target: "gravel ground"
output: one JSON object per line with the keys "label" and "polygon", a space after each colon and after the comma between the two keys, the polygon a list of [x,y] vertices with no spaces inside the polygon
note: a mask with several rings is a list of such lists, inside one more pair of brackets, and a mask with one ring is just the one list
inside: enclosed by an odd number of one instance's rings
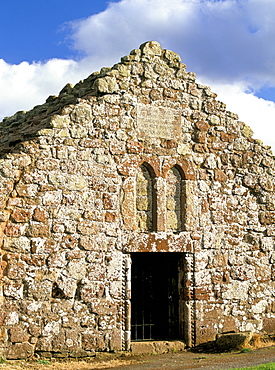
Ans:
{"label": "gravel ground", "polygon": [[214,370],[231,369],[241,367],[248,367],[271,362],[275,362],[275,346],[257,349],[246,353],[235,352],[231,353],[199,353],[189,352],[170,353],[159,355],[134,355],[122,353],[123,354],[100,354],[93,358],[82,360],[68,360],[64,361],[53,359],[49,360],[17,361],[10,361],[0,364],[0,370],[79,370],[108,369],[137,370],[142,370],[157,369],[166,370],[170,369],[175,370],[197,369]]}

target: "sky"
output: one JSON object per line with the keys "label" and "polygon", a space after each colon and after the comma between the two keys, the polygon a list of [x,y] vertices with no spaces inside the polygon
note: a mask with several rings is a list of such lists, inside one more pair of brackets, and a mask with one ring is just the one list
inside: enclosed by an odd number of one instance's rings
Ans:
{"label": "sky", "polygon": [[111,66],[119,61],[121,56],[127,55],[145,41],[152,40],[158,41],[162,47],[177,52],[187,66],[187,70],[196,73],[198,82],[209,85],[212,91],[218,93],[218,99],[226,104],[227,109],[239,115],[239,119],[249,125],[254,132],[254,137],[263,141],[265,145],[270,145],[275,152],[275,0],[78,0],[2,0],[0,16],[0,120],[20,110],[29,110],[34,106],[43,103],[49,95],[56,95],[69,82],[74,84],[103,67]]}

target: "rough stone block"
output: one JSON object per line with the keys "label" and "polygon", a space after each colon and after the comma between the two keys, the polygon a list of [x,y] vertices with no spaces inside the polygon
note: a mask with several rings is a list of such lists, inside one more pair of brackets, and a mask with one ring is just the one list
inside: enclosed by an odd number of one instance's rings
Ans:
{"label": "rough stone block", "polygon": [[16,343],[12,345],[9,346],[6,354],[6,358],[10,360],[26,359],[33,356],[34,352],[34,346],[31,344],[27,342],[23,342],[25,343]]}
{"label": "rough stone block", "polygon": [[217,347],[222,350],[229,350],[245,348],[250,346],[250,341],[252,340],[253,334],[252,332],[244,332],[240,333],[231,333],[221,334],[217,335],[216,342]]}
{"label": "rough stone block", "polygon": [[146,354],[144,353],[150,354],[155,353],[155,347],[153,342],[132,342],[131,345],[131,352],[135,354]]}
{"label": "rough stone block", "polygon": [[9,281],[10,282],[6,282],[6,283],[3,290],[4,296],[9,297],[11,297],[17,299],[23,298],[23,284],[19,282]]}
{"label": "rough stone block", "polygon": [[19,327],[14,327],[10,329],[9,328],[9,333],[11,342],[16,343],[20,343],[25,342],[29,339],[29,335],[27,334],[23,328]]}
{"label": "rough stone block", "polygon": [[275,332],[275,318],[273,317],[269,318],[264,318],[263,321],[263,329],[265,333],[270,334],[274,334]]}
{"label": "rough stone block", "polygon": [[95,85],[95,87],[99,93],[107,93],[111,94],[117,92],[119,88],[115,78],[106,76],[108,77],[106,77],[100,78],[96,80]]}
{"label": "rough stone block", "polygon": [[22,222],[24,223],[29,221],[31,217],[31,210],[27,209],[18,208],[14,209],[11,215],[11,219],[12,218],[14,222]]}

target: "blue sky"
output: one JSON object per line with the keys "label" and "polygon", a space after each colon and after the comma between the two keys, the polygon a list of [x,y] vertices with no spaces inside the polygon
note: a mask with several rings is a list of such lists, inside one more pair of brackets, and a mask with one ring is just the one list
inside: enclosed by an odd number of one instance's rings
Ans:
{"label": "blue sky", "polygon": [[240,119],[251,126],[255,133],[254,137],[262,140],[275,149],[275,42],[275,0],[115,0],[109,1],[95,0],[10,0],[1,4],[0,25],[0,119],[21,110],[31,109],[34,105],[43,103],[48,95],[57,94],[67,82],[75,83],[103,66],[111,66],[123,56],[147,40],[156,40],[165,48],[171,49],[180,55],[188,70],[196,73],[199,82],[210,85],[212,90],[218,93],[218,98],[227,104],[228,109],[238,114]]}
{"label": "blue sky", "polygon": [[92,14],[96,14],[103,11],[107,8],[108,2],[103,0],[9,0],[1,3],[0,22],[0,57],[10,64],[19,63],[23,61],[41,61],[54,58],[72,58],[77,57],[77,52],[69,48],[69,40],[66,40],[66,29],[65,24],[70,21],[87,17]]}

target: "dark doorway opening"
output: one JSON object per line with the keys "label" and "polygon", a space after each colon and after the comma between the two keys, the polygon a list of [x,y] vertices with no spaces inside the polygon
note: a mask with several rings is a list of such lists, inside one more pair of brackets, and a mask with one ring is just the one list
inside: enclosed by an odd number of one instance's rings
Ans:
{"label": "dark doorway opening", "polygon": [[131,254],[132,259],[131,288],[131,340],[164,340],[179,339],[179,280],[180,258],[183,253],[167,252],[160,253],[154,252],[140,252]]}

